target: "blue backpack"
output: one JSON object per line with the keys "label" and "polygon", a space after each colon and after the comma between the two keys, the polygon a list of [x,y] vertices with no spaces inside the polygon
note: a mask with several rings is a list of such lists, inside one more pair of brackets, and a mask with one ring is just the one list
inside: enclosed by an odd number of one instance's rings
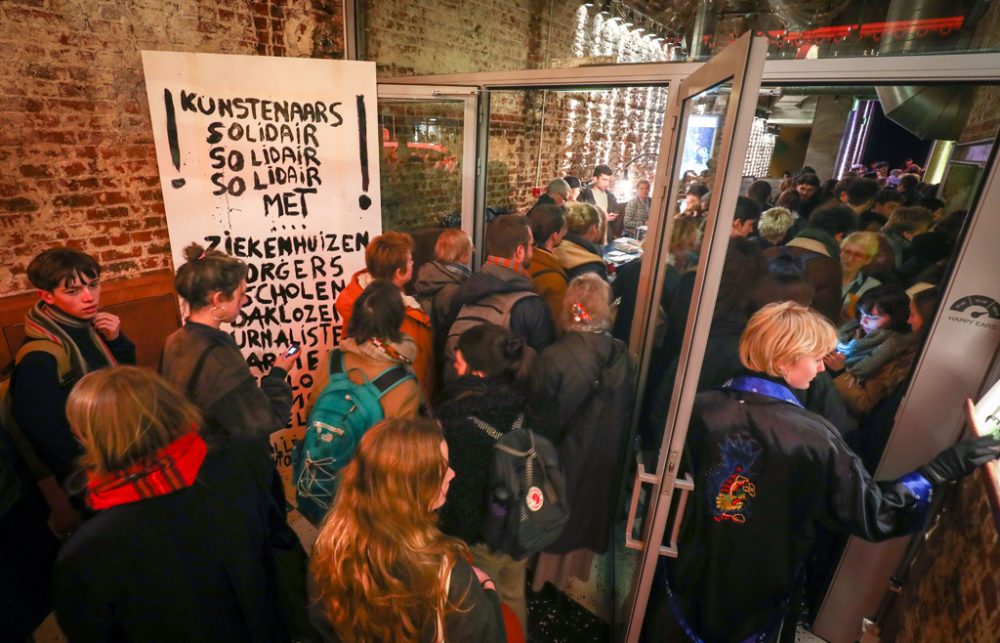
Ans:
{"label": "blue backpack", "polygon": [[322,521],[333,502],[341,469],[349,462],[363,435],[370,427],[384,419],[380,398],[407,379],[415,379],[413,374],[400,365],[388,367],[372,380],[365,379],[360,383],[352,382],[345,368],[343,352],[335,349],[330,356],[330,377],[308,418],[304,437],[297,443],[293,456],[293,475],[299,512],[316,526]]}

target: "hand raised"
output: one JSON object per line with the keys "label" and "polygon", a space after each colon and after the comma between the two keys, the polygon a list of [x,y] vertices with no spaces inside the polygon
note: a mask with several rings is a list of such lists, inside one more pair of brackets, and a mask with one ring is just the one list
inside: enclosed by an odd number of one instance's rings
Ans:
{"label": "hand raised", "polygon": [[98,312],[93,319],[92,323],[97,331],[108,341],[112,341],[118,338],[120,334],[120,318],[113,314],[106,312]]}

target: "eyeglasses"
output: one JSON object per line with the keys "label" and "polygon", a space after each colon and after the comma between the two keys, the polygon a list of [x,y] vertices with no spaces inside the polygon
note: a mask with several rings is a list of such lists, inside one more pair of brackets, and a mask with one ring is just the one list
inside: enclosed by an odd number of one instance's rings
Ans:
{"label": "eyeglasses", "polygon": [[869,257],[869,253],[857,251],[852,250],[842,249],[841,251],[841,255],[844,256],[867,259]]}

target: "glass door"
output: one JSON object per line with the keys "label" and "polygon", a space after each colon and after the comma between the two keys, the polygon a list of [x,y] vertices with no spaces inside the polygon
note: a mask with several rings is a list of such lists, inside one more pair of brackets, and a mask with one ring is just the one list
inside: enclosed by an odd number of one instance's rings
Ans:
{"label": "glass door", "polygon": [[382,230],[408,232],[415,240],[414,270],[434,258],[434,245],[440,231],[446,228],[461,228],[472,235],[476,166],[476,117],[478,89],[470,86],[441,86],[381,84],[377,86],[380,141],[379,165],[382,194]]}
{"label": "glass door", "polygon": [[636,411],[640,452],[632,469],[630,493],[624,496],[622,513],[628,513],[622,540],[625,548],[636,552],[631,569],[622,570],[633,579],[620,607],[620,641],[640,641],[648,608],[660,608],[656,592],[650,600],[659,556],[677,556],[674,542],[680,526],[677,520],[666,538],[670,516],[681,514],[692,484],[677,475],[723,270],[764,63],[766,42],[746,34],[683,81],[672,101],[669,119],[673,135],[664,138],[658,167],[668,188],[653,206],[647,252],[641,274],[630,344],[640,358],[640,382]]}

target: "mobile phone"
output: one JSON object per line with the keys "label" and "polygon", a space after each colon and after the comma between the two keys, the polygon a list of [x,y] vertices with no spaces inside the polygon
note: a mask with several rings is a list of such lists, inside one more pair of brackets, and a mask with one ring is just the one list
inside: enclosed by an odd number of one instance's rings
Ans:
{"label": "mobile phone", "polygon": [[286,357],[290,357],[296,355],[300,351],[301,347],[298,343],[292,343],[288,349],[285,354]]}

